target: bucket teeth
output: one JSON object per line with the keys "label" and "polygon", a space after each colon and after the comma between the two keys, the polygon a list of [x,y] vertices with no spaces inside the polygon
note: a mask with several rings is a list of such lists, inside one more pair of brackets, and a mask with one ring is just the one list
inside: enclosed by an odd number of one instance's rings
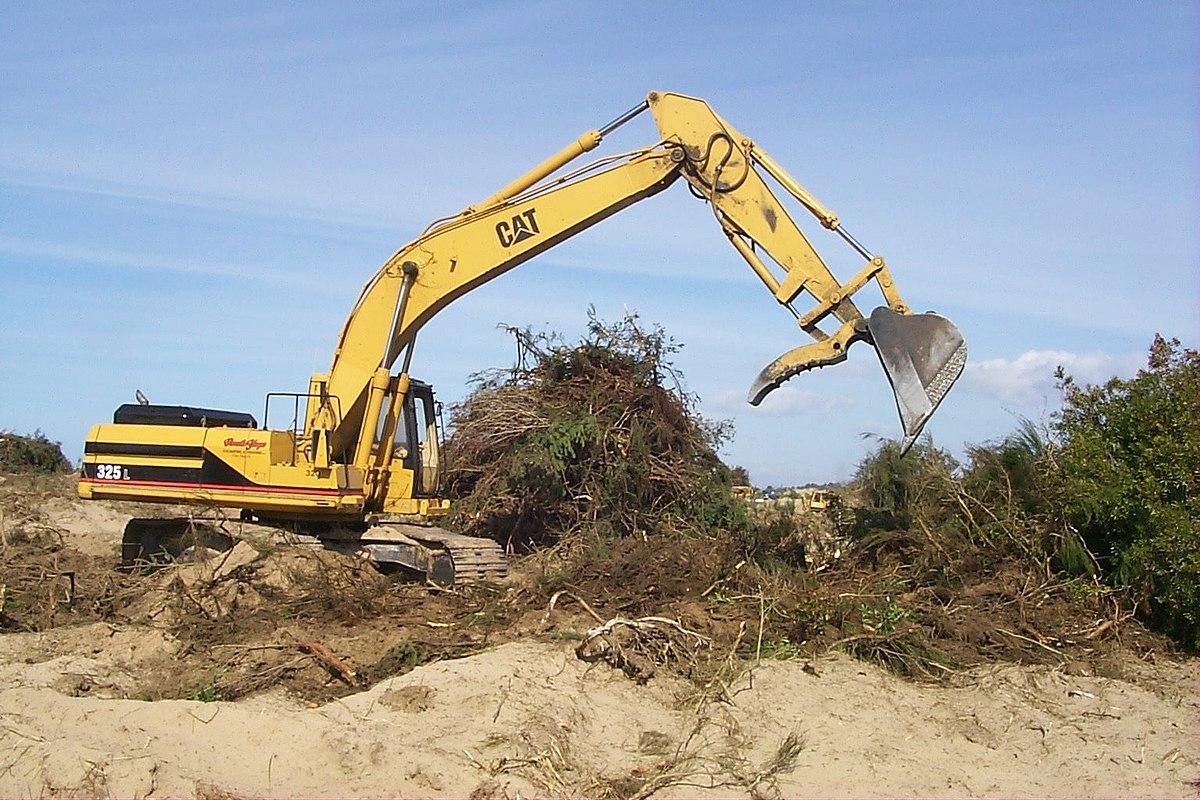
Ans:
{"label": "bucket teeth", "polygon": [[801,372],[818,367],[829,366],[847,360],[844,350],[831,357],[814,362],[808,357],[807,352],[812,346],[808,345],[791,350],[776,359],[765,367],[756,378],[747,395],[747,403],[757,407],[766,396],[792,377]]}
{"label": "bucket teeth", "polygon": [[885,372],[893,389],[904,432],[902,453],[910,448],[931,416],[965,368],[967,349],[963,335],[952,322],[937,314],[904,315],[880,306],[869,316],[868,329]]}

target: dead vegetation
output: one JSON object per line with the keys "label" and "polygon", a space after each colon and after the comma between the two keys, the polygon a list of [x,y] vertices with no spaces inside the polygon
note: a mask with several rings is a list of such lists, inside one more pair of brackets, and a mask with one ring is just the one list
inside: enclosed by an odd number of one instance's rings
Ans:
{"label": "dead vegetation", "polygon": [[35,631],[102,620],[137,593],[136,583],[112,569],[112,563],[90,558],[71,545],[64,532],[48,518],[43,507],[49,498],[59,497],[73,490],[73,482],[64,476],[38,475],[9,475],[0,486],[0,631]]}
{"label": "dead vegetation", "polygon": [[777,792],[777,778],[793,771],[798,757],[805,747],[805,739],[797,732],[791,732],[782,739],[769,757],[760,763],[752,760],[745,755],[746,739],[739,726],[727,719],[725,726],[715,726],[707,720],[697,719],[687,736],[662,758],[632,771],[629,776],[609,781],[608,786],[614,795],[622,800],[642,800],[668,788],[712,789],[727,788],[738,789],[748,792],[751,797],[768,797]]}
{"label": "dead vegetation", "polygon": [[1084,543],[1035,508],[1037,439],[1019,436],[973,449],[964,467],[926,441],[901,460],[895,443],[883,442],[859,470],[852,502],[801,515],[770,511],[752,514],[731,499],[730,475],[715,455],[726,429],[700,418],[668,360],[676,346],[658,330],[644,331],[633,317],[611,326],[592,318],[588,333],[575,345],[515,330],[519,357],[514,369],[484,375],[476,392],[454,414],[452,485],[462,493],[460,524],[520,548],[535,548],[528,570],[549,607],[566,595],[576,616],[562,622],[557,634],[581,640],[580,656],[605,660],[641,681],[662,667],[705,683],[726,664],[730,651],[740,659],[804,657],[835,647],[913,678],[942,681],[989,660],[1049,664],[1086,672],[1111,669],[1113,650],[1122,647],[1148,659],[1171,651],[1171,644],[1141,627],[1125,594],[1074,564],[1089,557]]}
{"label": "dead vegetation", "polygon": [[[9,479],[0,486],[0,623],[5,631],[45,631],[97,622],[162,631],[173,644],[171,652],[139,670],[140,677],[125,695],[145,699],[232,699],[279,685],[310,702],[326,701],[435,660],[474,653],[494,642],[497,633],[514,620],[505,599],[519,592],[517,588],[486,586],[454,592],[434,592],[396,577],[385,577],[363,560],[283,538],[271,531],[227,522],[223,528],[237,544],[222,554],[199,549],[196,561],[142,575],[119,571],[115,545],[108,556],[87,555],[73,546],[70,535],[49,519],[44,505],[70,491],[70,482],[58,479]],[[108,533],[119,540],[119,528]]]}
{"label": "dead vegetation", "polygon": [[709,423],[695,411],[694,399],[683,391],[668,359],[679,347],[659,329],[645,330],[633,316],[611,325],[592,317],[584,341],[569,347],[553,337],[512,329],[518,348],[517,366],[478,375],[476,392],[453,412],[454,434],[448,446],[448,487],[457,502],[458,523],[474,535],[488,535],[519,550],[546,546],[591,533],[612,539],[661,532],[701,532],[743,524],[745,509],[731,499],[729,472],[714,452],[729,431],[726,425]]}
{"label": "dead vegetation", "polygon": [[165,625],[180,643],[187,674],[147,691],[154,698],[207,690],[214,699],[233,699],[274,686],[281,686],[312,702],[326,702],[432,661],[471,654],[506,638],[501,633],[512,620],[503,601],[516,590],[490,586],[436,593],[400,578],[381,575],[366,560],[299,544],[286,544],[261,553],[242,540],[225,557],[210,564],[183,565],[154,576],[156,588],[146,595],[154,600],[131,609],[130,620]]}

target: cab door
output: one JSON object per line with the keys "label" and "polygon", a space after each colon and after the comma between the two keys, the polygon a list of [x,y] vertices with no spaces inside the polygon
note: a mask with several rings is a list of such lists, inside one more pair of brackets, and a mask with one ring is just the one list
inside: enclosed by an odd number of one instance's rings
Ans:
{"label": "cab door", "polygon": [[431,386],[414,381],[410,386],[409,395],[404,405],[404,428],[407,438],[407,453],[405,457],[405,467],[413,471],[414,479],[413,496],[436,496],[440,487],[441,470],[440,455],[440,439],[436,404]]}

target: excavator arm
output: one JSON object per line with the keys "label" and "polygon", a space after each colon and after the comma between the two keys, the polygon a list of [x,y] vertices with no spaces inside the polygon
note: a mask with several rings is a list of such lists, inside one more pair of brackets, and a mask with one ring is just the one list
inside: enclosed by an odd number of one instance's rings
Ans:
{"label": "excavator arm", "polygon": [[[764,369],[750,390],[749,402],[757,405],[769,392],[799,372],[844,361],[848,347],[859,340],[872,342],[895,392],[907,449],[961,372],[965,362],[966,345],[954,324],[935,314],[912,315],[897,290],[884,259],[869,252],[842,228],[840,220],[776,163],[761,147],[720,118],[704,101],[678,94],[651,92],[646,101],[600,129],[586,132],[564,149],[485,200],[431,226],[422,235],[396,252],[364,287],[342,331],[329,373],[312,376],[305,432],[318,451],[316,463],[332,458],[365,469],[381,466],[371,448],[381,416],[394,424],[395,405],[403,400],[413,345],[420,328],[453,300],[613,214],[683,178],[696,196],[707,202],[727,238],[775,298],[814,341],[785,353]],[[844,284],[835,277],[766,183],[768,176],[865,258],[863,268]],[[649,147],[605,158],[555,177],[567,164],[599,145],[605,135],[648,108],[657,124],[661,138]],[[874,280],[887,303],[865,318],[851,297]],[[397,381],[390,369],[403,353],[404,361]],[[828,333],[819,326],[833,316],[837,329]],[[802,295],[813,303],[804,312],[795,308]]]}

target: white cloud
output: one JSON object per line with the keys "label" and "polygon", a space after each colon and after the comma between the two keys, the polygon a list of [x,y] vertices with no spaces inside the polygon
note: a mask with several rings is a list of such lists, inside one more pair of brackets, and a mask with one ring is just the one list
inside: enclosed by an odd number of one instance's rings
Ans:
{"label": "white cloud", "polygon": [[1114,355],[1099,351],[1081,354],[1057,350],[1029,350],[1014,358],[993,358],[968,363],[964,377],[964,386],[970,390],[1009,402],[1033,402],[1046,399],[1056,392],[1054,374],[1057,367],[1061,366],[1080,383],[1101,383],[1114,376],[1130,376],[1140,367],[1141,356],[1134,354]]}
{"label": "white cloud", "polygon": [[764,417],[791,417],[812,414],[823,414],[853,405],[852,399],[845,396],[823,394],[802,389],[785,386],[772,391],[757,408],[748,404],[744,393],[731,390],[717,393],[714,400],[708,404],[708,411],[721,415],[736,414]]}

